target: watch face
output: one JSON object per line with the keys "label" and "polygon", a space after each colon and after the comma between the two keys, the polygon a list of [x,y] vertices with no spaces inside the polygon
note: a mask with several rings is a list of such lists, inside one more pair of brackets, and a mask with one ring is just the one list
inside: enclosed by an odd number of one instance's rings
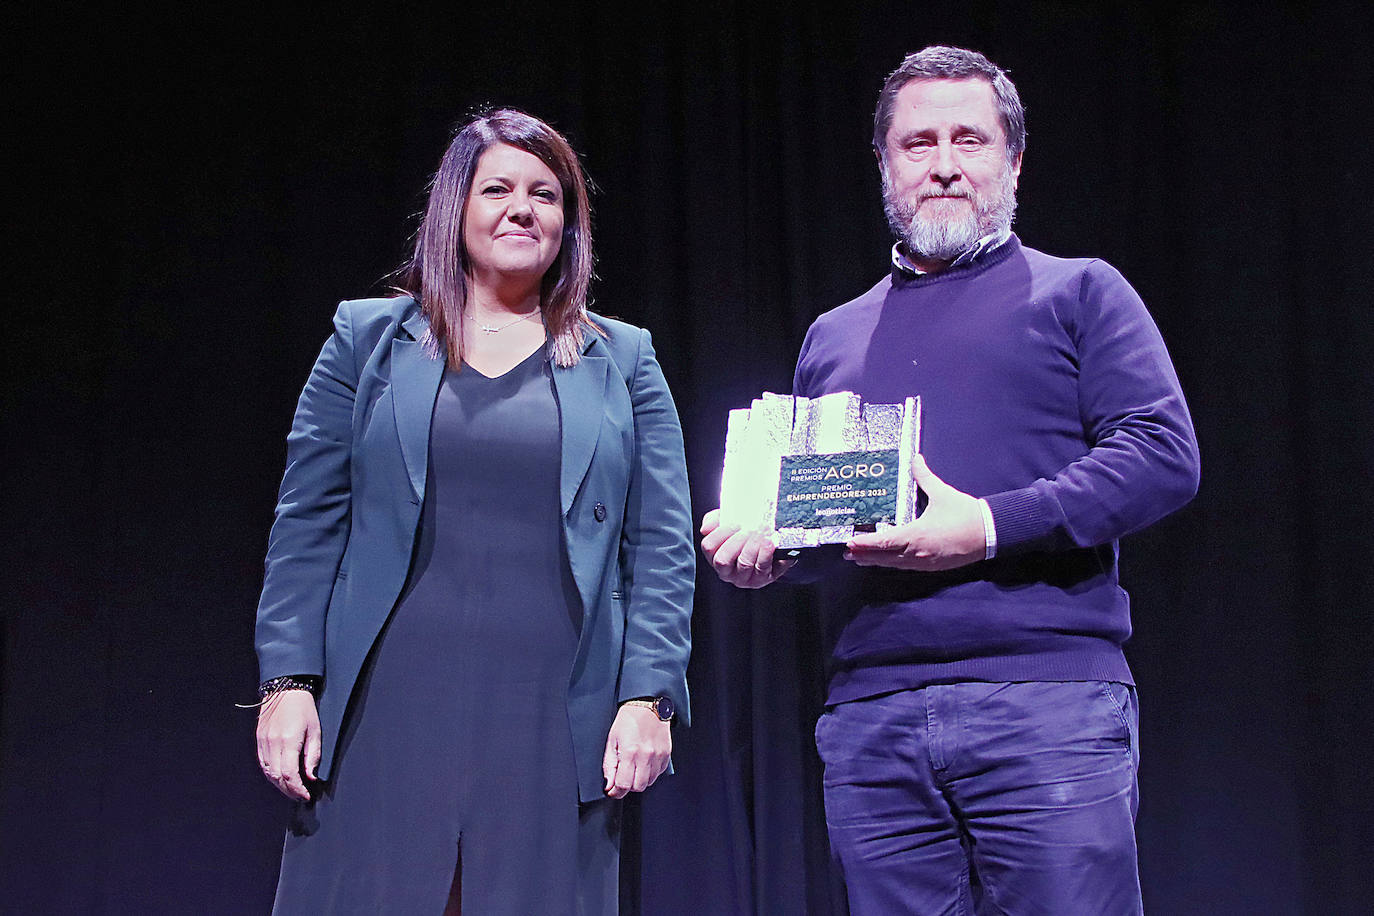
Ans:
{"label": "watch face", "polygon": [[665,721],[672,719],[675,713],[675,707],[672,700],[665,696],[661,696],[656,699],[655,710],[660,720]]}

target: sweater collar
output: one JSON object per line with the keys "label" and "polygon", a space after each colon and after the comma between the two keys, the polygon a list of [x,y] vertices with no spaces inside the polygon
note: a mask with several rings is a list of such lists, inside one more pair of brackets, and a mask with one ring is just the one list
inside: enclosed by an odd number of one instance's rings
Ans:
{"label": "sweater collar", "polygon": [[927,273],[916,268],[902,250],[899,243],[893,246],[891,275],[894,283],[905,284],[915,283],[920,284],[937,282],[947,277],[968,276],[1005,259],[1021,246],[1016,234],[1008,232],[986,236],[954,260],[949,267],[936,273]]}

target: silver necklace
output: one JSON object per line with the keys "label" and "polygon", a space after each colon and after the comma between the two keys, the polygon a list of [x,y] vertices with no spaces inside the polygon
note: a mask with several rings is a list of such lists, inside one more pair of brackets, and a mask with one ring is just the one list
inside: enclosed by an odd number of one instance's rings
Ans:
{"label": "silver necklace", "polygon": [[514,325],[532,318],[541,314],[541,310],[537,309],[505,324],[494,326],[481,323],[472,313],[467,315],[468,319],[474,322],[480,330],[488,334],[495,334]]}

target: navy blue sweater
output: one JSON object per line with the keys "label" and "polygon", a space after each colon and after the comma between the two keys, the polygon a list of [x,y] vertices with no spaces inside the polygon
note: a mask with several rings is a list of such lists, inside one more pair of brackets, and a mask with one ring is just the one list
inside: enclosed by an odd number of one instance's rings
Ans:
{"label": "navy blue sweater", "polygon": [[1117,538],[1150,524],[1185,504],[1198,489],[1199,457],[1189,413],[1161,336],[1138,296],[1116,270],[1100,260],[1058,259],[1025,247],[1015,238],[968,264],[918,278],[896,271],[862,296],[819,317],[806,335],[796,370],[793,393],[812,397],[848,389],[868,401],[892,403],[914,394],[922,397],[922,451],[932,471],[956,488],[989,501],[999,543],[996,558],[942,574],[826,564],[822,590],[836,632],[828,702],[835,703],[943,681],[1132,680],[1120,648],[1130,634],[1129,600],[1117,581]]}

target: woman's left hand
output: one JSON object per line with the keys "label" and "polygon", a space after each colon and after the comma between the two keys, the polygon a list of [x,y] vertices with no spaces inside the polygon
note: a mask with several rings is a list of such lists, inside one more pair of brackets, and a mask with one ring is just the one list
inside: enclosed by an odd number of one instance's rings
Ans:
{"label": "woman's left hand", "polygon": [[645,706],[621,705],[609,732],[603,763],[603,772],[606,782],[604,790],[609,797],[622,798],[632,791],[641,792],[648,788],[668,766],[672,746],[670,722],[661,721],[653,710]]}

